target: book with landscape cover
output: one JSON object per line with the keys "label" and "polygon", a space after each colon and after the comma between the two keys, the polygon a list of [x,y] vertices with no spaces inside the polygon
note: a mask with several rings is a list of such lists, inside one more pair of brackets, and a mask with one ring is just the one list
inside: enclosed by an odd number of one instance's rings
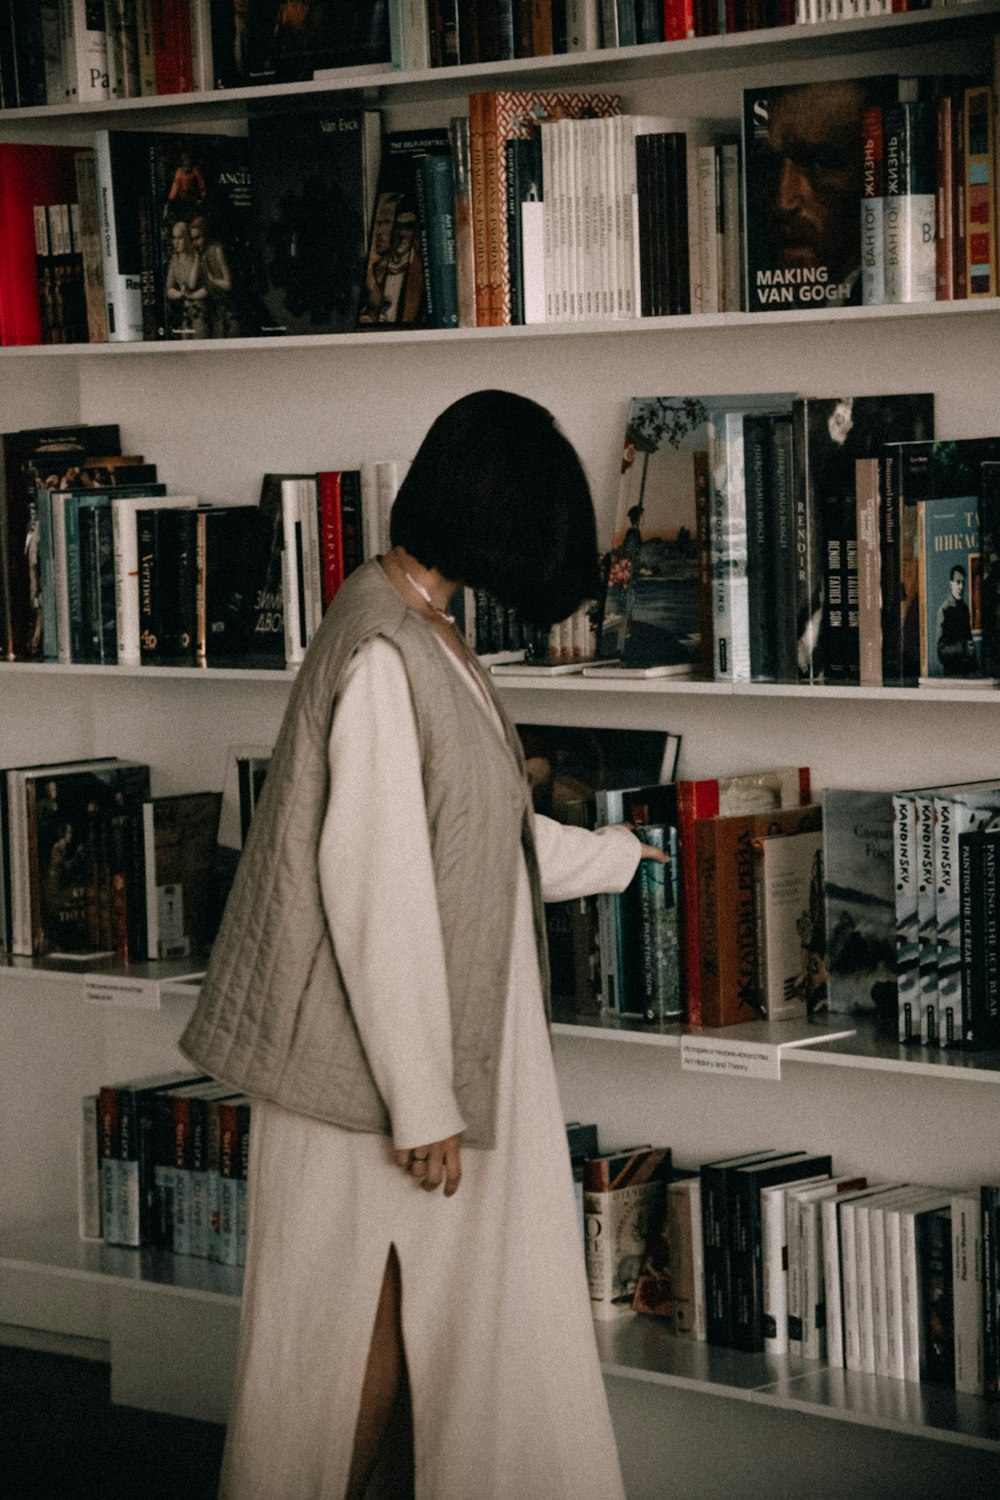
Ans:
{"label": "book with landscape cover", "polygon": [[388,131],[384,142],[364,275],[364,288],[357,316],[358,327],[427,326],[432,322],[422,251],[422,236],[429,227],[422,218],[418,181],[422,163],[428,156],[451,157],[451,146],[448,128],[431,128],[420,131]]}
{"label": "book with landscape cover", "polygon": [[344,333],[354,328],[363,287],[366,248],[379,166],[381,123],[379,112],[359,108],[275,114],[250,119],[250,164],[258,256],[265,277],[263,334]]}
{"label": "book with landscape cover", "polygon": [[859,682],[860,650],[858,595],[856,460],[880,454],[883,443],[930,439],[934,432],[934,399],[932,393],[797,399],[793,405],[793,451],[798,568],[796,607],[799,676],[801,681]]}
{"label": "book with landscape cover", "polygon": [[[860,304],[862,297],[862,199],[863,191],[862,120],[866,107],[891,97],[893,80],[875,77],[763,85],[743,90],[744,203],[749,311],[765,311],[786,308],[824,308]],[[811,187],[808,195],[798,190],[800,180]],[[810,214],[803,203],[816,205]]]}
{"label": "book with landscape cover", "polygon": [[893,823],[892,793],[853,789],[826,788],[822,794],[826,925],[826,965],[827,1009],[832,1015],[872,1015],[880,1032],[895,1034],[898,1014],[896,959]]}
{"label": "book with landscape cover", "polygon": [[632,397],[626,419],[616,514],[611,549],[606,560],[607,585],[597,656],[621,660],[625,666],[679,665],[695,671],[701,660],[701,631],[697,537],[697,490],[699,469],[707,471],[709,409],[700,397]]}
{"label": "book with landscape cover", "polygon": [[755,863],[755,902],[760,1005],[762,1014],[771,1021],[805,1017],[817,1008],[817,996],[825,993],[822,833],[815,830],[784,837],[767,837],[754,841]]}

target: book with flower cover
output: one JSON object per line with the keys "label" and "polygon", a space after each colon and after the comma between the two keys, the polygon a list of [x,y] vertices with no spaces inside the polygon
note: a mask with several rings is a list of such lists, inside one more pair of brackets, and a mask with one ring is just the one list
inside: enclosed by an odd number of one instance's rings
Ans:
{"label": "book with flower cover", "polygon": [[544,120],[604,117],[620,113],[620,96],[608,93],[580,93],[563,90],[500,90],[469,95],[471,188],[476,280],[476,326],[504,326],[512,322],[507,215],[506,210],[507,176],[506,141],[513,139],[530,139]]}

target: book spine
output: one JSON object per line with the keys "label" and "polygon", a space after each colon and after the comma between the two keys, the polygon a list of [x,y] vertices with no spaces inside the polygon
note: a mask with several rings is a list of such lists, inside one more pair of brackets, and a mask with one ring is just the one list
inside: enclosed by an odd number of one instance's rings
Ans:
{"label": "book spine", "polygon": [[456,280],[459,327],[476,327],[477,310],[476,295],[476,260],[473,200],[472,196],[470,126],[468,117],[456,116],[451,119],[449,124],[454,180],[454,207]]}
{"label": "book spine", "polygon": [[886,301],[884,242],[884,174],[882,108],[878,104],[866,106],[862,116],[862,161],[863,165],[861,217],[862,247],[862,300],[865,305],[880,305]]}
{"label": "book spine", "polygon": [[101,1206],[101,1180],[100,1176],[101,1142],[99,1097],[96,1093],[82,1096],[78,1164],[79,1235],[82,1239],[97,1240],[102,1239]]}
{"label": "book spine", "polygon": [[715,646],[715,681],[749,682],[751,675],[749,604],[749,590],[747,574],[747,520],[743,425],[743,413],[729,412],[711,416],[709,420],[709,444],[712,489],[713,631]]}
{"label": "book spine", "polygon": [[826,1362],[833,1368],[844,1368],[840,1248],[839,1250],[839,1219],[837,1198],[832,1198],[820,1204],[823,1268],[826,1311]]}
{"label": "book spine", "polygon": [[916,829],[917,887],[917,977],[920,1015],[919,1038],[925,1045],[937,1045],[939,1038],[937,991],[937,928],[935,874],[935,815],[934,798],[917,793],[914,798]]}
{"label": "book spine", "polygon": [[773,591],[773,572],[775,561],[772,523],[773,499],[769,491],[771,446],[773,439],[773,419],[763,414],[749,414],[743,419],[746,483],[748,623],[751,676],[754,681],[773,681],[776,677],[776,646],[774,626],[778,610]]}
{"label": "book spine", "polygon": [[982,949],[982,906],[978,898],[982,883],[981,857],[982,841],[976,832],[965,832],[958,836],[958,867],[960,978],[964,1024],[963,1041],[975,1044],[980,1023],[980,1006],[982,991],[980,964]]}
{"label": "book spine", "polygon": [[980,1229],[982,1246],[983,1354],[984,1391],[988,1399],[995,1400],[1000,1392],[1000,1185],[983,1185],[980,1190]]}
{"label": "book spine", "polygon": [[982,887],[980,898],[982,905],[983,957],[982,970],[982,998],[980,1003],[982,1021],[976,1041],[988,1047],[997,1047],[1000,1043],[1000,850],[997,839],[989,834],[983,838],[982,861]]}
{"label": "book spine", "polygon": [[364,502],[362,494],[360,472],[356,470],[343,470],[340,475],[340,511],[344,577],[350,576],[365,560],[364,542],[365,520]]}
{"label": "book spine", "polygon": [[951,1202],[951,1233],[954,1339],[955,1390],[981,1397],[985,1391],[984,1338],[982,1217],[980,1198],[976,1193],[955,1194]]}
{"label": "book spine", "polygon": [[794,539],[796,595],[795,604],[797,640],[796,648],[798,680],[802,682],[822,682],[825,675],[822,647],[823,583],[822,528],[813,485],[809,455],[808,424],[808,401],[797,399],[793,402],[792,425]]}
{"label": "book spine", "polygon": [[[620,896],[609,893],[599,893],[597,899],[599,940],[601,963],[601,989],[603,1006],[609,1013],[619,1013],[626,1008],[626,997],[623,992],[624,971],[623,960],[622,901]],[[595,795],[595,828],[609,826],[622,821],[624,814],[623,794],[619,791],[602,789]]]}
{"label": "book spine", "polygon": [[955,100],[952,92],[946,91],[938,97],[935,107],[936,229],[935,248],[936,300],[953,300],[955,293],[955,198],[954,163]]}
{"label": "book spine", "polygon": [[935,201],[935,107],[927,101],[908,101],[888,105],[884,111],[885,189],[884,226],[885,250],[885,302],[900,303],[935,301],[936,294]]}
{"label": "book spine", "polygon": [[104,1084],[98,1094],[99,1126],[99,1166],[102,1232],[105,1242],[111,1244],[120,1243],[119,1195],[118,1191],[119,1121],[119,1105],[117,1088]]}
{"label": "book spine", "polygon": [[915,798],[911,794],[895,793],[893,799],[896,960],[898,996],[899,1040],[905,1043],[918,1040],[920,1035],[919,961],[918,935],[918,834]]}
{"label": "book spine", "polygon": [[786,1219],[786,1196],[783,1187],[775,1187],[763,1192],[761,1196],[762,1240],[762,1315],[763,1349],[767,1354],[782,1355],[788,1352],[788,1335],[789,1331],[788,1302],[790,1259],[787,1242]]}
{"label": "book spine", "polygon": [[121,157],[112,143],[112,132],[99,129],[95,134],[95,161],[98,185],[98,197],[109,341],[141,341],[143,337],[143,313],[141,267],[138,238],[138,215],[135,216],[134,237],[126,223],[125,192],[120,177],[116,178],[115,167]]}
{"label": "book spine", "polygon": [[647,1021],[678,1020],[682,1013],[679,977],[675,875],[677,851],[675,830],[658,825],[645,825],[640,832],[643,841],[668,854],[667,864],[644,859],[640,862],[638,874],[644,1002],[644,1016]]}
{"label": "book spine", "polygon": [[944,1047],[959,1045],[964,1039],[965,1033],[962,1001],[961,964],[959,840],[962,833],[972,826],[974,816],[963,802],[945,797],[934,797],[934,881],[938,1039]]}
{"label": "book spine", "polygon": [[965,217],[966,237],[965,258],[968,298],[996,296],[998,281],[997,269],[996,184],[996,147],[994,123],[995,101],[990,85],[976,85],[966,89],[964,101],[965,185]]}
{"label": "book spine", "polygon": [[323,471],[317,476],[320,502],[320,551],[322,604],[325,611],[344,580],[345,574],[341,503],[341,471]]}
{"label": "book spine", "polygon": [[877,458],[856,459],[857,592],[858,598],[859,679],[861,686],[882,687],[882,628],[880,590],[879,503],[879,464]]}
{"label": "book spine", "polygon": [[433,155],[422,158],[417,165],[417,188],[421,227],[421,235],[431,326],[445,328],[458,326],[459,319],[454,210],[454,173],[450,155]]}

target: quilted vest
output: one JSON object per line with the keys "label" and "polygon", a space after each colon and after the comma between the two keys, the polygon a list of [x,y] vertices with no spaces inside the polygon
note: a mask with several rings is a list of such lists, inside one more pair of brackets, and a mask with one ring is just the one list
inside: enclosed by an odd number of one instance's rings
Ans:
{"label": "quilted vest", "polygon": [[[247,1093],[348,1128],[388,1133],[391,1124],[363,1050],[328,929],[318,880],[317,851],[328,791],[328,744],[340,681],[351,656],[365,641],[381,635],[399,651],[409,682],[419,739],[433,866],[444,944],[452,1029],[455,1097],[467,1126],[463,1142],[486,1148],[494,1143],[495,1084],[509,971],[518,860],[525,856],[532,894],[535,935],[546,1003],[548,988],[543,909],[530,821],[530,798],[519,741],[485,674],[475,668],[501,717],[504,740],[476,705],[433,634],[391,585],[374,560],[350,575],[328,610],[297,676],[193,1017],[180,1040],[181,1051],[197,1067]],[[342,879],[351,880],[351,850],[344,849]]]}

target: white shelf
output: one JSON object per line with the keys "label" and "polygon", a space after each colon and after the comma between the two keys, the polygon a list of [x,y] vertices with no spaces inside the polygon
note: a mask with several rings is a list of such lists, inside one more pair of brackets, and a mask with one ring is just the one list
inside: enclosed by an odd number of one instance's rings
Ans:
{"label": "white shelf", "polygon": [[595,1041],[605,1045],[657,1046],[680,1050],[684,1036],[698,1037],[699,1041],[744,1041],[782,1048],[782,1064],[839,1066],[851,1069],[929,1077],[940,1080],[1000,1085],[1000,1053],[943,1048],[906,1047],[875,1035],[873,1028],[861,1019],[842,1017],[851,1034],[830,1036],[843,1029],[829,1019],[816,1021],[754,1022],[729,1027],[698,1029],[675,1023],[651,1023],[611,1015],[553,1022],[553,1034],[570,1039]]}
{"label": "white shelf", "polygon": [[11,673],[17,676],[33,673],[43,676],[142,678],[206,682],[233,681],[287,685],[293,683],[297,674],[296,668],[268,669],[250,668],[123,666],[97,663],[69,664],[46,661],[0,662],[0,674]]}
{"label": "white shelf", "polygon": [[678,41],[421,70],[403,71],[376,67],[337,70],[332,76],[304,81],[93,103],[37,106],[0,111],[0,122],[41,126],[60,121],[89,121],[97,128],[109,118],[137,117],[136,124],[170,124],[192,114],[243,113],[295,100],[308,104],[312,97],[334,94],[384,104],[454,98],[456,94],[485,89],[593,84],[596,74],[603,84],[754,67],[759,59],[764,65],[836,56],[851,56],[883,46],[908,45],[954,36],[986,35],[999,8],[996,0],[974,0],[958,5],[799,26],[773,28]]}
{"label": "white shelf", "polygon": [[[594,1325],[602,1366],[606,1374],[736,1400],[761,1403],[841,1421],[1000,1452],[1000,1407],[941,1388],[863,1376],[790,1358],[748,1354],[678,1339],[650,1317],[628,1315],[614,1322]],[[126,1283],[130,1290],[233,1305],[240,1301],[243,1270],[147,1249],[136,1250],[80,1240],[71,1221],[56,1224],[7,1230],[0,1237],[0,1268],[102,1284]]]}
{"label": "white shelf", "polygon": [[10,1270],[48,1273],[59,1277],[104,1283],[127,1282],[131,1288],[141,1287],[153,1294],[170,1294],[188,1298],[236,1304],[241,1296],[243,1273],[241,1268],[222,1266],[195,1257],[179,1256],[147,1248],[134,1249],[81,1240],[71,1220],[54,1224],[5,1229],[0,1234],[0,1267]]}
{"label": "white shelf", "polygon": [[239,338],[218,340],[109,342],[93,344],[19,345],[0,348],[0,359],[40,358],[44,359],[173,357],[186,358],[207,354],[229,357],[278,350],[367,347],[387,345],[453,344],[501,340],[525,340],[671,332],[719,332],[801,324],[819,326],[849,322],[865,324],[905,319],[979,317],[1000,312],[1000,297],[978,299],[822,309],[792,309],[770,312],[739,312],[638,318],[626,320],[595,320],[498,327],[427,328]]}
{"label": "white shelf", "polygon": [[722,1397],[756,1403],[878,1429],[1000,1452],[1000,1406],[941,1387],[877,1378],[789,1357],[742,1353],[676,1338],[649,1316],[635,1315],[595,1326],[602,1364],[606,1373]]}

